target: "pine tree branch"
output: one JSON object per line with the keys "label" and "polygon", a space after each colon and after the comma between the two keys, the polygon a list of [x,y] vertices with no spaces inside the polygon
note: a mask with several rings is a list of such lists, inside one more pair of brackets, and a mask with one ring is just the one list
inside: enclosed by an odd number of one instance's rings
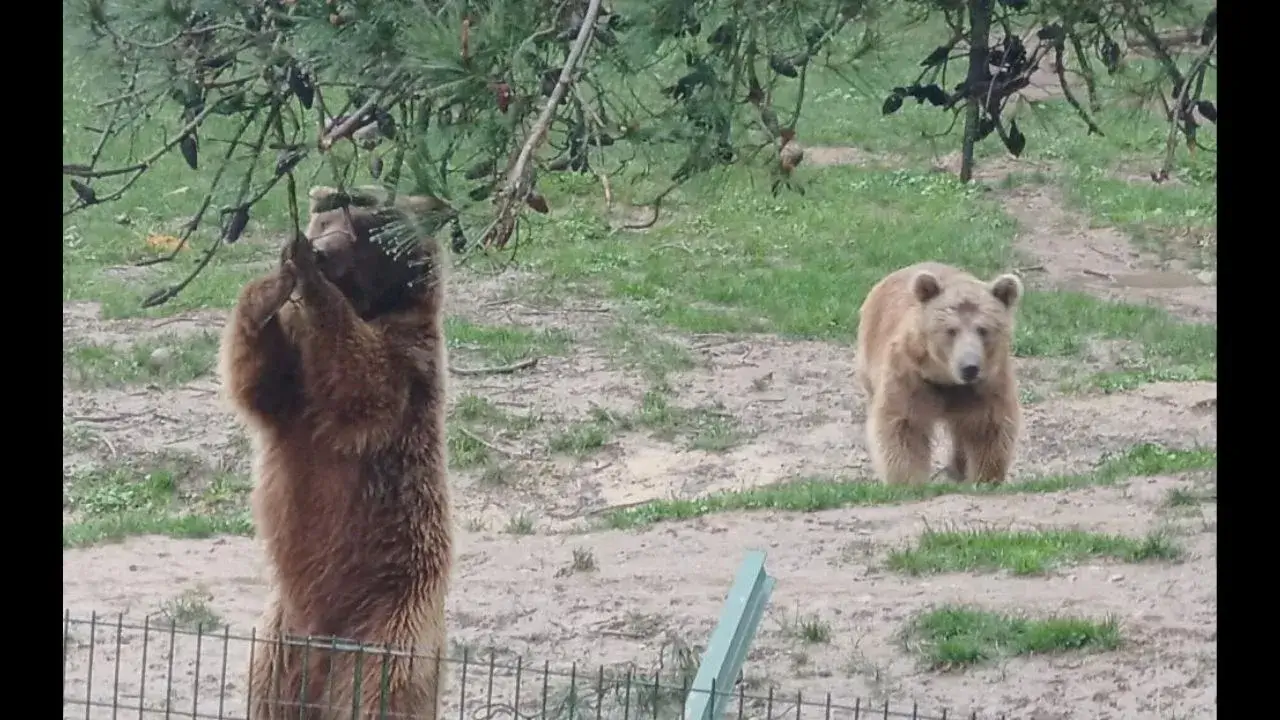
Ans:
{"label": "pine tree branch", "polygon": [[[523,202],[530,189],[532,176],[530,162],[533,154],[545,139],[558,107],[564,96],[588,44],[593,36],[601,4],[600,0],[590,0],[578,33],[561,70],[557,83],[509,172],[501,194],[503,205],[490,229],[512,227],[512,221],[517,203]],[[499,232],[497,244],[500,248],[505,243],[507,232]],[[484,244],[488,245],[495,237],[490,231],[484,234]]]}
{"label": "pine tree branch", "polygon": [[1160,169],[1152,174],[1152,179],[1158,183],[1166,181],[1175,161],[1176,139],[1179,128],[1183,128],[1183,133],[1190,140],[1195,141],[1184,126],[1186,115],[1192,113],[1188,101],[1192,80],[1204,72],[1210,59],[1218,48],[1218,38],[1216,34],[1208,47],[1193,63],[1181,85],[1179,96],[1169,119],[1169,130],[1167,135],[1164,161]]}

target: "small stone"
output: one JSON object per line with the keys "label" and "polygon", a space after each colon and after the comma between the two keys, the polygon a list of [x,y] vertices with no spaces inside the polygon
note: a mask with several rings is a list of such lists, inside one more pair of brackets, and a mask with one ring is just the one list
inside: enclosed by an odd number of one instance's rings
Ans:
{"label": "small stone", "polygon": [[152,351],[148,358],[149,365],[154,369],[162,369],[171,365],[173,361],[174,355],[172,349],[165,347],[159,347]]}
{"label": "small stone", "polygon": [[1199,281],[1205,285],[1216,285],[1216,272],[1212,271],[1200,271],[1196,276]]}
{"label": "small stone", "polygon": [[1120,574],[1114,574],[1109,578],[1110,582],[1116,583],[1120,582],[1124,580],[1124,575]]}

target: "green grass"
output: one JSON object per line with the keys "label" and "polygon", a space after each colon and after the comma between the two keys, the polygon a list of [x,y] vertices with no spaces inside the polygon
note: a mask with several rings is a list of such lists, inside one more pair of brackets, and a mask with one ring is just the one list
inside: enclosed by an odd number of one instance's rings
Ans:
{"label": "green grass", "polygon": [[217,334],[205,332],[186,335],[171,335],[144,340],[124,348],[111,345],[83,344],[70,347],[64,353],[64,376],[69,386],[81,388],[119,387],[127,385],[150,384],[173,386],[189,382],[212,372],[216,363],[219,340]]}
{"label": "green grass", "polygon": [[842,507],[904,503],[955,494],[1047,493],[1076,488],[1113,484],[1132,477],[1179,473],[1216,467],[1216,449],[1170,449],[1152,444],[1141,444],[1127,451],[1104,458],[1092,472],[1076,475],[1059,475],[1039,477],[995,487],[938,483],[917,487],[888,485],[876,482],[808,479],[735,491],[717,493],[694,499],[657,500],[637,506],[615,510],[604,514],[601,521],[607,528],[625,529],[667,521],[687,519],[722,512],[765,510],[811,512]]}
{"label": "green grass", "polygon": [[1064,564],[1102,558],[1133,562],[1179,559],[1181,549],[1164,533],[1151,533],[1142,539],[1073,530],[1012,531],[990,530],[940,531],[927,530],[919,538],[915,546],[894,551],[888,556],[886,564],[889,569],[914,575],[933,573],[1006,570],[1016,575],[1038,575]]}
{"label": "green grass", "polygon": [[159,458],[150,467],[140,468],[129,465],[114,465],[72,474],[64,479],[64,509],[71,519],[63,524],[63,547],[68,548],[121,540],[130,536],[153,534],[184,538],[201,538],[219,534],[248,535],[252,533],[252,522],[244,501],[250,488],[246,479],[214,474],[201,492],[192,497],[183,492],[195,479],[197,471],[189,460],[180,458]]}
{"label": "green grass", "polygon": [[1107,651],[1119,648],[1124,640],[1116,620],[1109,618],[1099,621],[1084,618],[1062,617],[1043,619],[1030,619],[959,606],[945,606],[921,613],[911,620],[903,632],[907,644],[933,669],[956,669],[994,659],[1030,655],[1054,654],[1073,651]]}
{"label": "green grass", "polygon": [[478,353],[489,361],[501,364],[510,364],[524,359],[564,354],[572,343],[572,337],[566,332],[555,330],[536,330],[512,326],[495,326],[477,325],[455,317],[446,319],[445,331],[450,351],[464,350]]}
{"label": "green grass", "polygon": [[252,518],[247,510],[215,515],[197,514],[184,514],[176,512],[145,512],[129,511],[108,516],[93,518],[63,525],[63,548],[67,549],[120,541],[130,537],[145,535],[161,535],[174,538],[201,539],[221,535],[251,536],[253,532]]}

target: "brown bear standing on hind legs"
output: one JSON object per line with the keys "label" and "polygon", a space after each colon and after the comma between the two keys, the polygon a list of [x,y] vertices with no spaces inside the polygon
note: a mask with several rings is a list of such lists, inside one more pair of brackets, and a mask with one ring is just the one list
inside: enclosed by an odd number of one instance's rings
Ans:
{"label": "brown bear standing on hind legs", "polygon": [[946,471],[954,480],[999,484],[1006,479],[1021,426],[1021,410],[1011,355],[1016,308],[1024,288],[1016,275],[1004,274],[986,283],[959,269],[938,263],[921,263],[895,271],[879,281],[868,294],[860,310],[857,375],[868,402],[866,432],[873,467],[883,482],[894,484],[924,484],[930,479],[932,434],[938,422],[947,425],[953,442],[953,454]]}
{"label": "brown bear standing on hind legs", "polygon": [[[253,510],[258,534],[264,542],[272,586],[248,672],[253,719],[437,718],[439,657],[444,648],[444,606],[452,560],[452,527],[446,473],[444,412],[446,363],[442,321],[444,259],[434,239],[419,232],[402,233],[398,243],[380,242],[376,234],[413,226],[416,199],[407,198],[394,208],[379,207],[376,198],[343,195],[329,187],[310,192],[310,217],[306,235],[286,244],[279,268],[246,284],[223,333],[219,363],[225,393],[249,429],[254,451]],[[335,638],[390,647],[403,653],[334,651],[328,641],[296,642],[305,637]]]}

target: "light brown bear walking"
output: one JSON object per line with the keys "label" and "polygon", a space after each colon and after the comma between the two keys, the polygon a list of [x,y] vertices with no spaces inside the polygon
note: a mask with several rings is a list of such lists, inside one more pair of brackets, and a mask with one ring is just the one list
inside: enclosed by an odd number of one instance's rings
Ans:
{"label": "light brown bear walking", "polygon": [[953,479],[981,483],[1001,483],[1006,479],[1022,424],[1019,397],[1011,356],[1016,309],[1024,288],[1016,275],[1004,274],[987,283],[964,271],[940,263],[926,262],[900,269],[880,280],[869,292],[859,312],[857,376],[868,402],[866,433],[873,469],[888,484],[925,484],[931,478],[931,448],[934,429],[941,422],[949,429],[953,442],[953,454],[946,471]]}
{"label": "light brown bear walking", "polygon": [[[220,350],[220,372],[226,394],[249,430],[254,452],[253,513],[266,553],[272,586],[249,671],[250,710],[254,720],[408,717],[433,719],[437,717],[439,665],[432,659],[445,648],[444,607],[452,561],[452,530],[446,472],[444,416],[446,363],[442,321],[443,283],[440,251],[434,239],[409,231],[394,253],[375,240],[375,233],[412,222],[401,209],[379,208],[368,200],[325,211],[337,191],[318,187],[311,192],[311,215],[306,235],[286,244],[279,268],[246,284],[225,329]],[[328,650],[329,642],[300,643],[302,637],[339,638],[418,652],[419,657]]]}

